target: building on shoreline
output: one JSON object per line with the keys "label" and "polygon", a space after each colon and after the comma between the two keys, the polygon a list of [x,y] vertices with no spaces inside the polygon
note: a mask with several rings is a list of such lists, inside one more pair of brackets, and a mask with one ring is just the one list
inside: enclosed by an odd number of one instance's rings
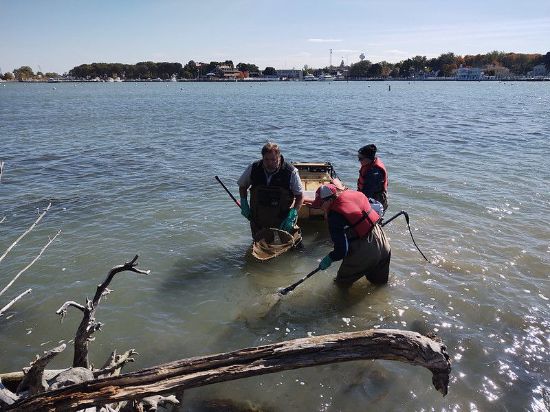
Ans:
{"label": "building on shoreline", "polygon": [[461,67],[457,69],[456,74],[456,80],[481,80],[483,75],[482,69],[478,68]]}

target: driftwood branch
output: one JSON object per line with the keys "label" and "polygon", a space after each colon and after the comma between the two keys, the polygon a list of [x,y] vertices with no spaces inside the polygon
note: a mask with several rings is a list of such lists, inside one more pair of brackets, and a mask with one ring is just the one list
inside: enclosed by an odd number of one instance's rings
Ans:
{"label": "driftwood branch", "polygon": [[17,392],[20,393],[21,389],[20,388],[28,388],[28,393],[32,395],[44,392],[49,386],[44,377],[44,370],[47,365],[54,357],[65,349],[67,345],[63,344],[45,353],[42,357],[38,357],[35,361],[31,363],[31,367],[26,372],[25,376],[20,385]]}
{"label": "driftwood branch", "polygon": [[[27,270],[39,259],[46,249],[56,238],[61,232],[61,230],[59,230],[53,237],[49,239],[49,240],[36,257],[23,269],[0,291],[0,297],[23,273]],[[7,253],[7,250],[4,255],[4,257]]]}
{"label": "driftwood branch", "polygon": [[66,301],[56,312],[56,314],[60,315],[62,320],[64,319],[67,313],[69,307],[73,307],[78,309],[84,313],[86,309],[84,306],[74,301]]}
{"label": "driftwood branch", "polygon": [[13,299],[6,305],[2,308],[0,310],[0,317],[3,316],[4,313],[20,299],[32,291],[30,288],[25,291]]}
{"label": "driftwood branch", "polygon": [[3,385],[1,378],[0,379],[0,409],[8,405],[10,405],[14,403],[19,397],[12,392]]}
{"label": "driftwood branch", "polygon": [[138,354],[135,349],[131,349],[121,355],[117,355],[116,350],[112,352],[111,356],[110,356],[105,365],[101,369],[93,371],[94,377],[98,378],[110,376],[116,376],[120,375],[121,369],[128,363],[133,362],[136,360],[130,356]]}
{"label": "driftwood branch", "polygon": [[451,366],[445,345],[414,332],[395,330],[369,330],[359,332],[345,333],[300,339],[209,356],[189,358],[118,376],[114,376],[67,387],[19,400],[5,409],[19,411],[52,409],[59,410],[75,410],[87,407],[103,405],[126,400],[130,401],[154,395],[162,395],[200,386],[258,375],[330,363],[369,359],[379,359],[399,361],[427,368],[432,372],[432,383],[444,396],[447,392]]}
{"label": "driftwood branch", "polygon": [[51,206],[50,202],[46,209],[42,212],[34,223],[21,235],[12,243],[0,258],[0,262],[4,259],[7,254],[16,246],[18,242],[34,229],[35,226],[37,225],[47,212]]}
{"label": "driftwood branch", "polygon": [[136,268],[137,264],[138,254],[132,260],[121,265],[113,267],[109,272],[104,282],[98,286],[95,294],[93,300],[86,299],[86,304],[82,305],[72,301],[65,302],[56,312],[63,320],[69,307],[75,307],[83,312],[83,318],[77,330],[74,342],[74,348],[73,367],[79,367],[90,368],[88,357],[88,346],[93,334],[102,327],[102,323],[96,321],[95,317],[95,313],[102,297],[112,292],[108,287],[110,283],[116,274],[125,271],[131,271],[140,274],[148,275],[150,270],[141,270]]}

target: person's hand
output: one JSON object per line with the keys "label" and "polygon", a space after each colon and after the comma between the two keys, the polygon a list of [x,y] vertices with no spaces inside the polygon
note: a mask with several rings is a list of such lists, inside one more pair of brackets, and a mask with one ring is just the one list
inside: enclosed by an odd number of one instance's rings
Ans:
{"label": "person's hand", "polygon": [[281,223],[280,228],[281,229],[287,232],[291,232],[293,229],[296,222],[298,216],[298,212],[295,208],[291,208],[289,211],[287,216],[283,222]]}
{"label": "person's hand", "polygon": [[324,257],[319,264],[319,269],[321,270],[325,270],[331,266],[332,262],[332,260],[329,255],[328,255]]}
{"label": "person's hand", "polygon": [[250,206],[249,206],[247,198],[243,197],[242,196],[240,200],[241,206],[241,215],[245,217],[246,219],[250,220]]}

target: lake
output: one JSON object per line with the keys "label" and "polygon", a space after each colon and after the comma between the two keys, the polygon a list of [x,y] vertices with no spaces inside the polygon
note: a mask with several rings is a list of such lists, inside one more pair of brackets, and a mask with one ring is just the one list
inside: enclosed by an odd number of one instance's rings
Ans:
{"label": "lake", "polygon": [[[139,268],[152,270],[148,277],[129,272],[117,274],[110,286],[114,291],[101,302],[96,318],[105,324],[89,347],[93,364],[101,366],[112,350],[136,349],[139,355],[125,372],[179,359],[304,337],[377,328],[393,328],[435,333],[446,343],[453,366],[448,396],[443,397],[431,385],[431,373],[422,368],[392,361],[358,361],[283,372],[187,390],[185,410],[200,412],[203,399],[233,399],[277,411],[434,410],[457,411],[520,410],[545,411],[544,393],[550,394],[550,82],[398,82],[155,83],[45,84],[8,83],[0,85],[0,159],[5,162],[0,191],[0,254],[35,221],[38,211],[53,203],[42,222],[1,261],[1,289],[30,261],[59,229],[62,233],[0,299],[0,307],[27,288],[34,289],[0,319],[0,372],[20,370],[38,354],[74,337],[81,313],[71,309],[62,324],[55,312],[67,299],[85,303],[112,267],[139,255]],[[255,261],[249,251],[251,241],[247,221],[213,177],[217,174],[236,196],[238,178],[250,162],[260,158],[261,147],[268,139],[279,143],[287,161],[331,161],[343,182],[354,189],[358,175],[357,148],[374,142],[389,172],[389,216],[407,210],[416,243],[432,263],[425,262],[413,245],[403,217],[385,227],[392,249],[389,284],[378,288],[361,279],[343,296],[332,283],[339,264],[316,274],[286,296],[269,316],[258,315],[267,297],[313,270],[332,247],[324,221],[303,223],[305,248],[266,262]],[[71,345],[50,364],[53,369],[68,366],[73,358]]]}

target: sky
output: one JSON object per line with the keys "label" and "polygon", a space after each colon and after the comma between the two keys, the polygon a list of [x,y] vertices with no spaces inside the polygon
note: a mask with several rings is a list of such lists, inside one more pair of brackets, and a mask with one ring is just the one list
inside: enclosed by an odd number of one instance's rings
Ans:
{"label": "sky", "polygon": [[358,63],[362,52],[372,63],[384,60],[393,63],[418,55],[431,58],[450,51],[458,55],[482,54],[492,51],[545,54],[550,51],[550,0],[463,0],[459,1],[431,0],[315,0],[204,0],[200,1],[174,0],[47,0],[0,0],[0,72],[7,72],[25,65],[36,71],[64,73],[77,65],[96,62],[135,64],[140,61],[201,62],[232,60],[235,65],[240,62],[256,64],[262,70],[268,66],[283,69],[321,68],[330,65]]}

